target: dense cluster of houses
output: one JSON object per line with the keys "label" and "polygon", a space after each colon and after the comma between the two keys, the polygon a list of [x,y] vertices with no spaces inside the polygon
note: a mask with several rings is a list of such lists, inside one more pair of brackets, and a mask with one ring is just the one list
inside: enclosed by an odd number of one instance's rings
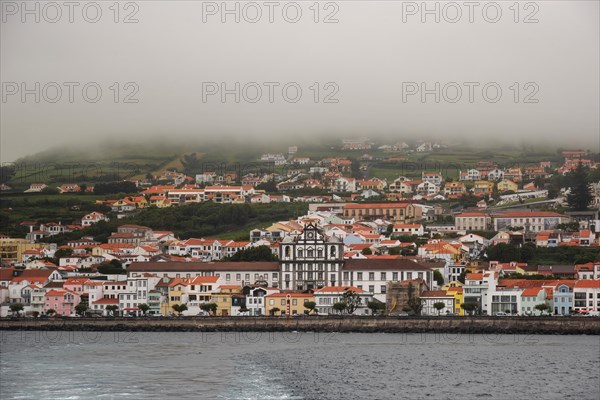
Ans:
{"label": "dense cluster of houses", "polygon": [[[352,293],[362,300],[353,313],[369,314],[369,302],[383,303],[390,314],[409,311],[425,315],[477,313],[534,315],[542,312],[544,303],[553,315],[598,311],[600,304],[600,264],[566,265],[530,265],[519,263],[478,263],[490,245],[507,243],[548,248],[564,246],[587,248],[600,246],[600,212],[561,213],[549,211],[517,211],[488,207],[487,198],[500,192],[500,203],[547,196],[548,192],[527,181],[570,172],[581,163],[592,168],[598,167],[585,152],[563,152],[564,164],[553,169],[548,161],[522,168],[501,168],[492,162],[479,162],[452,181],[437,171],[422,171],[420,178],[401,176],[390,183],[378,178],[356,179],[349,176],[355,166],[350,159],[335,157],[317,161],[297,156],[297,147],[291,146],[287,154],[263,154],[259,161],[289,167],[286,174],[265,173],[203,172],[194,178],[175,171],[165,171],[162,176],[136,182],[141,193],[121,198],[97,201],[111,208],[111,213],[91,212],[73,223],[21,221],[29,231],[24,239],[0,235],[0,299],[2,315],[7,315],[11,304],[23,304],[27,313],[45,313],[52,309],[59,315],[72,315],[78,303],[88,304],[89,310],[101,314],[140,315],[140,304],[148,304],[150,313],[165,315],[174,312],[174,306],[187,305],[184,314],[197,315],[204,303],[216,303],[218,315],[267,315],[275,313],[303,314],[305,302],[316,302],[315,312],[330,314],[346,293]],[[61,246],[39,241],[57,235],[75,231],[149,207],[171,207],[211,201],[219,204],[309,201],[308,214],[250,231],[248,240],[240,241],[217,238],[179,238],[172,232],[124,223],[103,242],[85,236]],[[266,262],[229,262],[228,257],[260,246],[269,248],[278,261]],[[455,199],[469,193],[482,198],[475,207],[455,209],[429,200]],[[426,141],[413,148],[404,142],[378,148],[386,152],[428,152],[440,146]],[[363,138],[343,141],[346,150],[369,151],[374,143]],[[330,190],[332,195],[290,196],[284,192],[306,188]],[[102,273],[100,266],[112,263],[126,268],[118,275]],[[66,183],[58,188],[61,193],[74,193],[91,188]],[[510,279],[512,273],[547,276],[548,280]],[[279,194],[268,193],[259,186],[273,182]],[[27,192],[42,192],[46,184],[32,184]],[[595,204],[600,206],[600,183],[594,186]],[[443,283],[435,281],[434,274],[443,277]],[[472,309],[462,308],[465,303],[475,304]],[[361,160],[373,158],[364,153]]]}
{"label": "dense cluster of houses", "polygon": [[[88,313],[102,315],[171,315],[183,304],[183,315],[205,315],[202,304],[215,304],[216,314],[221,316],[299,314],[311,312],[325,314],[340,312],[334,305],[344,301],[346,293],[352,292],[359,300],[352,314],[368,315],[378,308],[369,306],[376,302],[390,314],[408,312],[423,315],[464,315],[472,312],[490,315],[510,314],[529,315],[549,314],[594,313],[600,310],[600,262],[577,265],[530,265],[515,262],[505,263],[476,261],[472,254],[485,248],[490,242],[470,233],[453,240],[430,239],[411,256],[390,254],[392,248],[415,248],[415,243],[404,243],[393,239],[393,233],[418,233],[422,226],[402,223],[393,224],[390,240],[380,232],[386,224],[368,223],[338,224],[328,220],[336,214],[316,213],[296,221],[276,224],[280,237],[240,243],[216,240],[176,240],[171,232],[156,232],[142,226],[124,225],[109,238],[110,243],[100,243],[85,239],[69,242],[71,254],[59,258],[59,266],[29,254],[23,261],[25,268],[7,267],[0,269],[0,312],[3,317],[9,315],[11,305],[21,304],[28,315],[51,313],[73,317],[76,305],[85,304]],[[216,260],[239,249],[257,245],[270,245],[278,261],[237,262]],[[113,274],[101,273],[95,266],[115,259],[126,266],[126,270]],[[511,279],[513,273],[546,277],[542,279]],[[305,307],[306,302],[315,303],[313,307]],[[433,278],[442,276],[443,282]],[[462,304],[473,304],[471,309]]]}
{"label": "dense cluster of houses", "polygon": [[[417,172],[407,167],[406,175],[402,175],[391,181],[376,177],[361,179],[351,177],[353,170],[353,162],[350,158],[332,157],[314,160],[296,155],[297,149],[294,145],[290,154],[263,154],[258,161],[261,165],[284,168],[279,172],[267,167],[246,173],[241,171],[205,171],[192,177],[176,171],[165,171],[162,175],[135,181],[140,190],[139,195],[103,201],[114,212],[125,213],[152,206],[160,208],[211,201],[217,203],[266,203],[299,201],[307,202],[353,201],[370,199],[387,200],[442,201],[458,199],[466,195],[472,195],[482,198],[477,206],[485,208],[491,197],[500,205],[535,199],[542,201],[548,196],[548,191],[536,185],[536,180],[549,178],[554,174],[566,174],[574,170],[580,163],[589,168],[598,168],[600,164],[590,159],[589,153],[582,151],[563,151],[564,162],[560,165],[553,165],[548,161],[523,166],[503,167],[491,161],[480,161],[469,167],[457,167],[453,170],[445,169],[445,177],[441,170],[427,171],[421,166],[420,176],[414,176]],[[380,146],[379,150],[392,152],[431,151],[443,146],[425,141],[413,149],[405,143]],[[371,150],[372,143],[367,139],[345,139],[342,147],[348,150]],[[74,183],[69,183],[58,186],[59,193],[72,193],[93,190],[93,186],[80,186]],[[285,193],[301,189],[319,189],[330,194],[310,195],[289,195]],[[49,185],[34,182],[25,192],[34,193],[43,191]],[[593,205],[600,205],[600,182],[593,185],[595,196]],[[357,163],[374,159],[368,154],[364,154]],[[268,183],[276,185],[268,192],[260,186]],[[401,162],[404,160],[392,157],[379,161]]]}

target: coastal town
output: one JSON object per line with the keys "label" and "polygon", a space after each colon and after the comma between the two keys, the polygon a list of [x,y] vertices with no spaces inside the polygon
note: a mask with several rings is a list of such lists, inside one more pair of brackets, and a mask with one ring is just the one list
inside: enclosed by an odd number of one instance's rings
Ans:
{"label": "coastal town", "polygon": [[[378,144],[364,138],[343,140],[339,149],[358,156],[313,158],[299,155],[298,146],[289,146],[286,153],[262,153],[253,172],[203,167],[190,175],[195,156],[188,155],[180,172],[175,168],[136,178],[107,182],[47,180],[22,184],[11,171],[1,185],[4,210],[15,216],[21,206],[42,197],[49,208],[62,198],[88,200],[70,203],[49,216],[22,212],[17,220],[9,217],[0,236],[0,316],[34,318],[212,316],[251,317],[305,317],[329,315],[388,316],[600,316],[600,155],[585,151],[565,150],[555,159],[508,166],[484,159],[471,163],[417,168],[405,162],[408,158],[445,149],[446,145],[434,142]],[[256,210],[264,210],[263,222],[248,226],[244,221]],[[371,164],[375,158],[392,165],[379,177]],[[272,207],[289,207],[285,219],[273,220]],[[234,235],[218,232],[219,224],[241,227]],[[196,227],[209,220],[212,224],[208,234]]]}

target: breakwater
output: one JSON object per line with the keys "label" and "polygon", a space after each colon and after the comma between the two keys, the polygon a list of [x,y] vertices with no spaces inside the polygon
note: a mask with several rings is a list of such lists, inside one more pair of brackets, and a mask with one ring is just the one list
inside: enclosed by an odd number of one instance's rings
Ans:
{"label": "breakwater", "polygon": [[381,332],[388,333],[422,333],[525,334],[581,334],[600,335],[600,318],[596,317],[335,317],[280,318],[258,317],[191,317],[169,318],[52,318],[46,319],[32,318],[0,320],[0,330],[83,331],[209,332],[281,332],[288,331],[311,332],[344,332],[367,333]]}

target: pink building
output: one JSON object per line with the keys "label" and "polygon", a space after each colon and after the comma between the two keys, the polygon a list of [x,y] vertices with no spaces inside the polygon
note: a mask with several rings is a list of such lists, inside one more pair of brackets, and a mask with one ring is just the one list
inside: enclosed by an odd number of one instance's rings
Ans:
{"label": "pink building", "polygon": [[45,296],[44,311],[45,312],[51,309],[55,310],[57,315],[67,316],[75,314],[75,307],[79,304],[81,297],[79,294],[69,290],[55,289],[47,292]]}

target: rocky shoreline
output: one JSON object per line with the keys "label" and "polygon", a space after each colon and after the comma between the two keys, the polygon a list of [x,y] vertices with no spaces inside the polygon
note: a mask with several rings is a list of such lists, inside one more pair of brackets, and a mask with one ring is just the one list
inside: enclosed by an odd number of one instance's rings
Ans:
{"label": "rocky shoreline", "polygon": [[412,318],[400,317],[324,317],[290,318],[232,317],[184,317],[176,318],[84,318],[22,319],[4,319],[0,321],[0,330],[15,331],[119,331],[142,332],[305,332],[402,333],[451,333],[474,334],[523,334],[600,335],[600,318],[592,317],[476,317],[416,317]]}

